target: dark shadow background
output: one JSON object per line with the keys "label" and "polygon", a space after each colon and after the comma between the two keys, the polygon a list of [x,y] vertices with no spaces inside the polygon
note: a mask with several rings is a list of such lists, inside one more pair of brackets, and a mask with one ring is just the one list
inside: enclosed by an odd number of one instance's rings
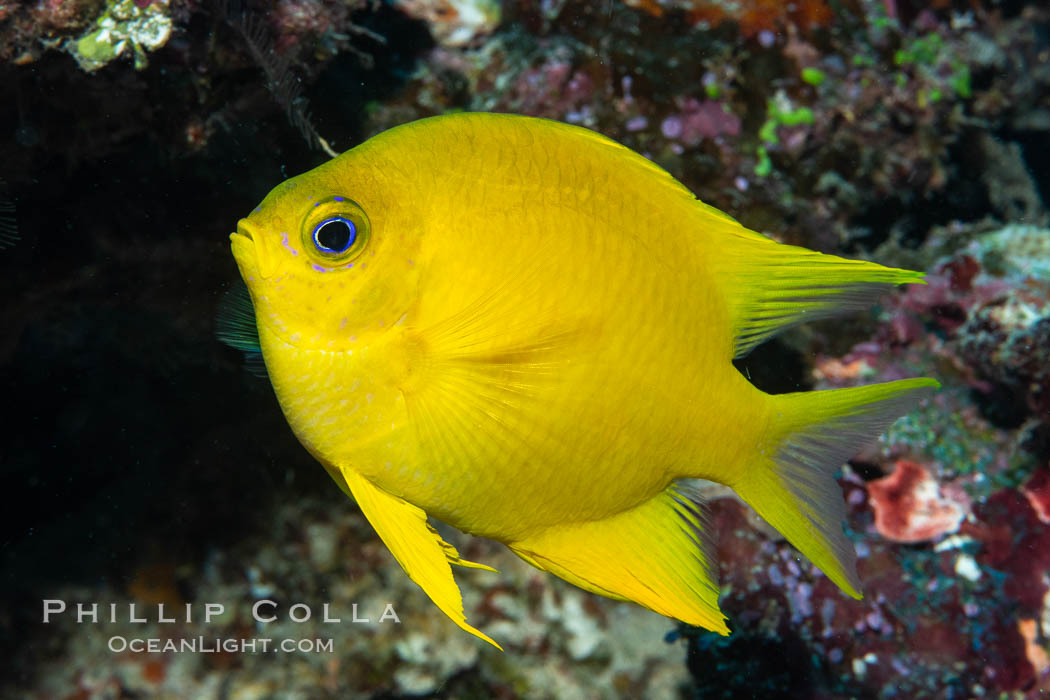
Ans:
{"label": "dark shadow background", "polygon": [[[69,56],[52,51],[28,66],[0,65],[0,178],[7,186],[0,194],[15,202],[19,241],[0,253],[0,475],[4,485],[0,525],[0,673],[17,675],[26,634],[39,629],[41,598],[69,583],[126,588],[136,573],[157,564],[176,569],[249,532],[275,499],[310,492],[340,508],[353,507],[295,440],[282,417],[268,381],[248,374],[240,354],[215,340],[214,319],[219,298],[239,277],[227,240],[236,223],[282,180],[326,161],[325,153],[310,149],[267,90],[259,67],[215,58],[211,32],[227,43],[237,40],[228,27],[197,14],[188,29],[151,56],[149,68],[136,72],[121,60],[93,74],[84,73]],[[329,62],[307,92],[316,128],[341,152],[361,141],[363,106],[398,90],[419,55],[432,45],[425,28],[386,7],[356,15],[354,21],[388,38],[388,48],[374,53],[371,67],[349,54]],[[207,123],[209,134],[195,141],[194,127]]]}

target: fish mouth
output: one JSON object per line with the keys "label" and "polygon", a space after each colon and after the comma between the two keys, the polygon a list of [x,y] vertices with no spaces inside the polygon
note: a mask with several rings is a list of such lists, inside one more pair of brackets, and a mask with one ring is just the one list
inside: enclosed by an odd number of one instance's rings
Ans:
{"label": "fish mouth", "polygon": [[253,225],[246,219],[241,219],[238,223],[236,233],[231,235],[241,235],[254,243],[257,240],[254,234],[255,233]]}
{"label": "fish mouth", "polygon": [[238,224],[236,232],[230,234],[229,238],[232,252],[235,259],[242,272],[249,268],[253,269],[257,267],[257,260],[259,249],[258,239],[254,236],[251,227],[242,219]]}
{"label": "fish mouth", "polygon": [[230,235],[230,239],[233,255],[242,270],[251,269],[264,279],[269,279],[276,273],[279,264],[268,244],[269,236],[263,234],[263,231],[247,219],[242,219],[238,222],[236,232]]}

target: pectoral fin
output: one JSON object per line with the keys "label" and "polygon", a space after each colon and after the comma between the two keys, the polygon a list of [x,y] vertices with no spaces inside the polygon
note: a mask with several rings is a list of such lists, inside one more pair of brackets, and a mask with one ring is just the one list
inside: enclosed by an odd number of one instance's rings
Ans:
{"label": "pectoral fin", "polygon": [[342,467],[341,474],[352,495],[369,521],[408,576],[417,583],[438,607],[461,628],[501,649],[495,641],[466,622],[460,591],[454,580],[449,562],[475,568],[491,569],[485,566],[462,560],[453,546],[443,541],[436,531],[427,524],[426,514],[423,510],[379,488],[357,473]]}

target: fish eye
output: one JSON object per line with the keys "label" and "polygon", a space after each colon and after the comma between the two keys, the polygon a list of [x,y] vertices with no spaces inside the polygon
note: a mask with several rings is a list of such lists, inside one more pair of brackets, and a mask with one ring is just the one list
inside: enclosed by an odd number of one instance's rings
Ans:
{"label": "fish eye", "polygon": [[357,236],[356,224],[347,218],[337,216],[321,221],[313,230],[312,239],[318,251],[324,254],[337,255],[344,253],[352,246]]}
{"label": "fish eye", "polygon": [[346,197],[334,196],[311,203],[301,223],[301,240],[308,257],[325,268],[330,269],[349,263],[365,250],[370,234],[370,222],[363,209],[356,203]]}

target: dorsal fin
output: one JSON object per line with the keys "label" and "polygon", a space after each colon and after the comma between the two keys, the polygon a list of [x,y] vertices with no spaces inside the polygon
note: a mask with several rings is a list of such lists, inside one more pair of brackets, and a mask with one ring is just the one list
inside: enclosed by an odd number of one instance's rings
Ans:
{"label": "dorsal fin", "polygon": [[712,269],[722,276],[734,339],[733,356],[740,357],[775,334],[796,325],[871,307],[876,298],[898,285],[908,283],[924,284],[924,273],[888,267],[862,260],[853,260],[820,253],[797,246],[781,244],[720,217],[711,222]]}
{"label": "dorsal fin", "polygon": [[[652,182],[659,182],[672,193],[696,206],[698,244],[707,248],[705,258],[715,270],[728,276],[724,281],[734,334],[734,357],[740,357],[771,336],[793,325],[870,307],[875,298],[897,285],[905,283],[923,283],[923,273],[885,267],[871,262],[846,259],[776,242],[744,227],[727,214],[697,198],[688,188],[657,164],[617,142],[591,130],[550,120],[530,119],[526,123],[531,128],[542,128],[576,138],[584,138],[615,151],[620,160],[617,168],[636,168],[646,173]],[[470,118],[482,120],[507,119],[506,115],[476,114]]]}

